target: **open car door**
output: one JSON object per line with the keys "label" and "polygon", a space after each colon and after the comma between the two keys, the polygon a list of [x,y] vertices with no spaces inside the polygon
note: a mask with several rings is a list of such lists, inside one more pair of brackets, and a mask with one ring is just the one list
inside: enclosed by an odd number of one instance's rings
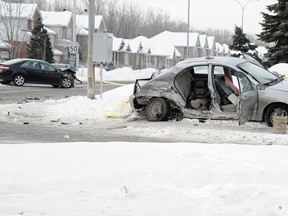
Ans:
{"label": "open car door", "polygon": [[255,105],[257,101],[257,90],[254,89],[252,84],[250,80],[249,80],[247,76],[240,72],[239,73],[238,71],[237,76],[239,80],[239,85],[241,94],[239,95],[239,99],[237,108],[237,112],[239,120],[239,125],[243,125],[244,124],[251,119],[252,116],[255,108]]}

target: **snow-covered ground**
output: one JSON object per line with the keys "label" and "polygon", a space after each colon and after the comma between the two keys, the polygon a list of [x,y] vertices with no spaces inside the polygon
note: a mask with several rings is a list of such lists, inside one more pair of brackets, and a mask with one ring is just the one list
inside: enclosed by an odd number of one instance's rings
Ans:
{"label": "snow-covered ground", "polygon": [[[79,96],[57,100],[20,104],[0,104],[0,121],[8,121],[16,124],[28,121],[32,124],[58,126],[59,122],[65,121],[74,126],[81,123],[81,127],[95,123],[128,125],[120,132],[156,137],[180,138],[178,143],[145,143],[138,142],[128,143],[121,142],[99,143],[62,143],[10,145],[0,145],[0,215],[7,216],[21,215],[32,216],[40,215],[83,216],[96,215],[121,216],[173,215],[182,216],[190,215],[237,216],[279,216],[288,215],[288,155],[288,134],[274,134],[272,128],[267,127],[265,123],[250,122],[240,127],[236,121],[208,121],[203,123],[193,120],[153,123],[136,119],[127,102],[128,97],[132,94],[133,85],[125,85],[105,93],[94,100]],[[111,81],[149,77],[154,71],[153,69],[137,71],[126,69],[104,72],[102,80]],[[80,72],[77,76],[85,80],[85,72]]]}

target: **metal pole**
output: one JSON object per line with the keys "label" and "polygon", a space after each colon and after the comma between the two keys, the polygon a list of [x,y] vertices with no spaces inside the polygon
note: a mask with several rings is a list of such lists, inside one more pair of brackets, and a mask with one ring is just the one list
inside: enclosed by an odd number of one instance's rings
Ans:
{"label": "metal pole", "polygon": [[242,10],[242,15],[241,24],[242,32],[244,32],[244,12],[245,8],[250,2],[255,1],[261,1],[259,0],[251,0],[247,2],[244,6],[237,0],[233,0],[235,1],[239,4]]}
{"label": "metal pole", "polygon": [[87,63],[88,67],[87,86],[87,94],[88,98],[94,99],[95,97],[95,75],[94,66],[92,61],[93,47],[93,34],[95,31],[95,12],[94,14],[95,6],[95,1],[93,0],[89,0],[89,10],[88,17],[89,15],[88,32],[88,52]]}
{"label": "metal pole", "polygon": [[72,39],[75,44],[76,40],[76,0],[73,0],[73,16],[72,14],[73,18],[73,35]]}
{"label": "metal pole", "polygon": [[103,87],[103,64],[101,61],[100,70],[100,99],[102,99]]}
{"label": "metal pole", "polygon": [[190,0],[188,0],[188,13],[187,28],[187,45],[186,50],[187,48],[186,53],[186,58],[189,58],[189,38],[190,24]]}

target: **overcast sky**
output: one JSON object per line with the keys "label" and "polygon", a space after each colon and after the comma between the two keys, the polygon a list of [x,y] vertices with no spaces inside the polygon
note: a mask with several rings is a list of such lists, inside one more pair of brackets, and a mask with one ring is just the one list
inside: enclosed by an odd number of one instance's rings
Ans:
{"label": "overcast sky", "polygon": [[[258,33],[262,30],[259,24],[263,19],[263,16],[259,13],[263,12],[267,12],[266,6],[273,4],[277,2],[277,0],[230,0],[190,0],[190,26],[198,28],[204,28],[210,27],[219,29],[226,29],[230,30],[234,32],[234,25],[241,26],[242,12],[242,7],[244,7],[244,29],[243,27],[245,33]],[[170,14],[172,18],[180,19],[187,22],[188,16],[188,0],[130,0],[130,2],[136,3],[139,7],[143,8],[149,7],[158,10],[162,9],[166,12]]]}

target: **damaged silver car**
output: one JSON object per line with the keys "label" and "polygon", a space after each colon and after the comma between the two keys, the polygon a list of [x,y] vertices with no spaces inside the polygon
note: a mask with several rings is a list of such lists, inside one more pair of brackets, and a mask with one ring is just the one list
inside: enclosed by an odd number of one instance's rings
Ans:
{"label": "damaged silver car", "polygon": [[148,121],[164,121],[176,117],[204,119],[238,119],[241,126],[249,120],[258,121],[265,121],[269,126],[273,126],[273,115],[280,110],[287,113],[288,111],[288,82],[281,77],[274,74],[262,67],[242,58],[217,56],[213,57],[188,59],[178,63],[173,67],[153,78],[136,80],[133,94],[130,98],[130,103],[135,110],[141,111],[145,116]]}

